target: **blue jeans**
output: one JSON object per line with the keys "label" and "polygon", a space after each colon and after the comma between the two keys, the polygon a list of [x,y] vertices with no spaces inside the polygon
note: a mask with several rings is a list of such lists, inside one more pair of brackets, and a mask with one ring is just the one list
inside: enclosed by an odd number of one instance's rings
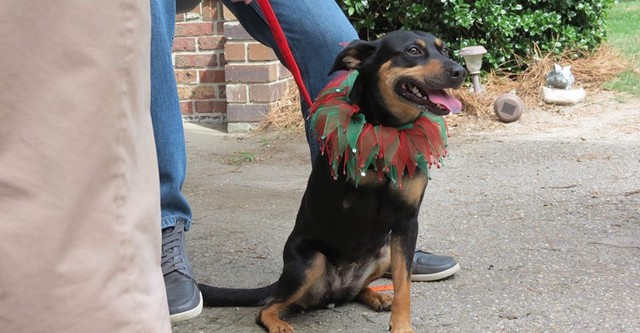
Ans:
{"label": "blue jeans", "polygon": [[[345,47],[339,44],[350,42],[359,38],[357,33],[337,4],[335,0],[270,0],[271,6],[283,30],[292,53],[300,70],[302,78],[312,100],[329,81],[328,73],[337,55]],[[272,48],[282,63],[285,64],[262,12],[255,0],[249,6],[241,2],[232,2],[228,0],[221,0],[224,4],[238,19],[247,32],[255,39],[261,43]],[[316,157],[319,149],[318,144],[309,128],[309,123],[305,122],[305,127],[312,160]],[[302,98],[301,109],[305,120],[309,106]]]}
{"label": "blue jeans", "polygon": [[[181,191],[186,174],[186,160],[184,136],[174,73],[171,61],[171,47],[174,31],[175,9],[175,1],[151,0],[152,24],[151,59],[151,112],[154,129],[160,174],[162,219],[162,228],[174,226],[178,219],[184,220],[186,230],[191,226],[191,210]],[[334,0],[270,0],[272,7],[281,25],[310,95],[313,100],[329,80],[328,72],[332,65],[336,56],[344,48],[340,44],[358,39],[357,33]],[[260,8],[255,1],[248,5],[222,0],[252,37],[273,49],[282,62],[281,55]],[[306,132],[312,158],[316,156],[319,148],[307,125]],[[301,107],[302,114],[305,118],[309,107],[303,99]]]}
{"label": "blue jeans", "polygon": [[174,226],[178,220],[184,220],[186,230],[190,227],[192,215],[190,206],[181,191],[186,175],[186,153],[181,111],[172,61],[172,45],[174,36],[176,8],[174,0],[151,0],[152,33],[151,42],[151,112],[156,149],[159,168],[162,218],[161,222],[162,228]]}

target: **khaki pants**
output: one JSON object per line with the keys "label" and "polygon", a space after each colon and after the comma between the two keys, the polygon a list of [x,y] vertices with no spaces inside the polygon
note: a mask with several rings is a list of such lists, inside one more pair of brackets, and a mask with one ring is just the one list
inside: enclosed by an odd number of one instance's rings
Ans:
{"label": "khaki pants", "polygon": [[102,1],[80,0],[26,2],[21,0],[1,0],[0,9],[0,331],[13,333],[68,332],[149,332],[154,333],[171,332],[160,264],[160,218],[158,172],[149,109],[149,71],[150,17],[148,0],[116,0]]}

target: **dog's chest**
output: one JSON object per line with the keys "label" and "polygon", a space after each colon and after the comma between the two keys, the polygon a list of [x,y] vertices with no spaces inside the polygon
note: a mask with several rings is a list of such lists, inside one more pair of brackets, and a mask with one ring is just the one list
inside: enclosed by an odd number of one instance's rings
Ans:
{"label": "dog's chest", "polygon": [[[352,180],[351,183],[355,188],[351,193],[343,198],[342,203],[342,208],[347,210],[356,205],[361,205],[371,209],[371,203],[375,200],[363,200],[359,201],[358,199],[366,196],[361,196],[359,191],[372,193],[368,189],[374,188],[381,189],[385,191],[377,191],[375,195],[378,199],[376,208],[388,208],[393,211],[402,208],[402,205],[411,206],[416,206],[420,204],[423,195],[428,182],[427,176],[421,172],[417,172],[413,177],[404,176],[400,185],[381,177],[376,170],[368,170],[356,185]],[[383,196],[379,194],[385,192]]]}

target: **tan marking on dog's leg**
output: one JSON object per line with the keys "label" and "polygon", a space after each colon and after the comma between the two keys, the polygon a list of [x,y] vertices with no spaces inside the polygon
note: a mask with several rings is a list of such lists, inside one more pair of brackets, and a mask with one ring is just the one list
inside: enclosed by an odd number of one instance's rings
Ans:
{"label": "tan marking on dog's leg", "polygon": [[286,300],[282,302],[273,303],[262,309],[258,315],[257,321],[266,327],[269,333],[291,333],[294,331],[292,326],[280,318],[280,313],[290,305],[294,303],[304,296],[305,294],[318,278],[319,278],[324,274],[326,262],[324,255],[317,253],[311,265],[305,272],[306,275],[304,284],[290,297]]}
{"label": "tan marking on dog's leg", "polygon": [[391,258],[392,278],[394,289],[394,294],[390,322],[390,331],[393,333],[413,333],[414,331],[411,325],[410,310],[411,283],[402,246],[398,240],[392,238],[391,245]]}
{"label": "tan marking on dog's leg", "polygon": [[292,326],[286,322],[280,319],[280,313],[286,306],[282,303],[276,303],[260,311],[258,320],[261,324],[265,326],[270,333],[291,333],[295,331]]}
{"label": "tan marking on dog's leg", "polygon": [[390,295],[377,293],[368,287],[369,284],[380,277],[389,270],[391,259],[389,246],[385,245],[380,251],[382,251],[382,256],[375,264],[376,266],[373,271],[367,279],[364,285],[365,286],[361,291],[357,298],[361,302],[370,306],[374,311],[390,311],[393,297],[394,296]]}
{"label": "tan marking on dog's leg", "polygon": [[361,302],[369,306],[374,310],[378,312],[383,311],[389,311],[392,307],[393,295],[379,293],[374,291],[370,288],[366,287],[358,294],[357,299]]}
{"label": "tan marking on dog's leg", "polygon": [[388,245],[385,245],[381,250],[383,254],[381,258],[377,260],[375,269],[370,275],[363,286],[368,286],[370,283],[379,278],[386,272],[389,270],[391,263],[390,249]]}

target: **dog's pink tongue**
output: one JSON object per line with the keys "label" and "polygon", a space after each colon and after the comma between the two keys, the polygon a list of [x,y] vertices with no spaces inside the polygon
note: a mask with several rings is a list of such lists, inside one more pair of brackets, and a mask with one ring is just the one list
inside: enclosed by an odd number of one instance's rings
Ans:
{"label": "dog's pink tongue", "polygon": [[453,113],[458,113],[461,111],[462,105],[460,101],[452,97],[442,90],[428,90],[427,93],[429,98],[432,103],[441,105]]}

